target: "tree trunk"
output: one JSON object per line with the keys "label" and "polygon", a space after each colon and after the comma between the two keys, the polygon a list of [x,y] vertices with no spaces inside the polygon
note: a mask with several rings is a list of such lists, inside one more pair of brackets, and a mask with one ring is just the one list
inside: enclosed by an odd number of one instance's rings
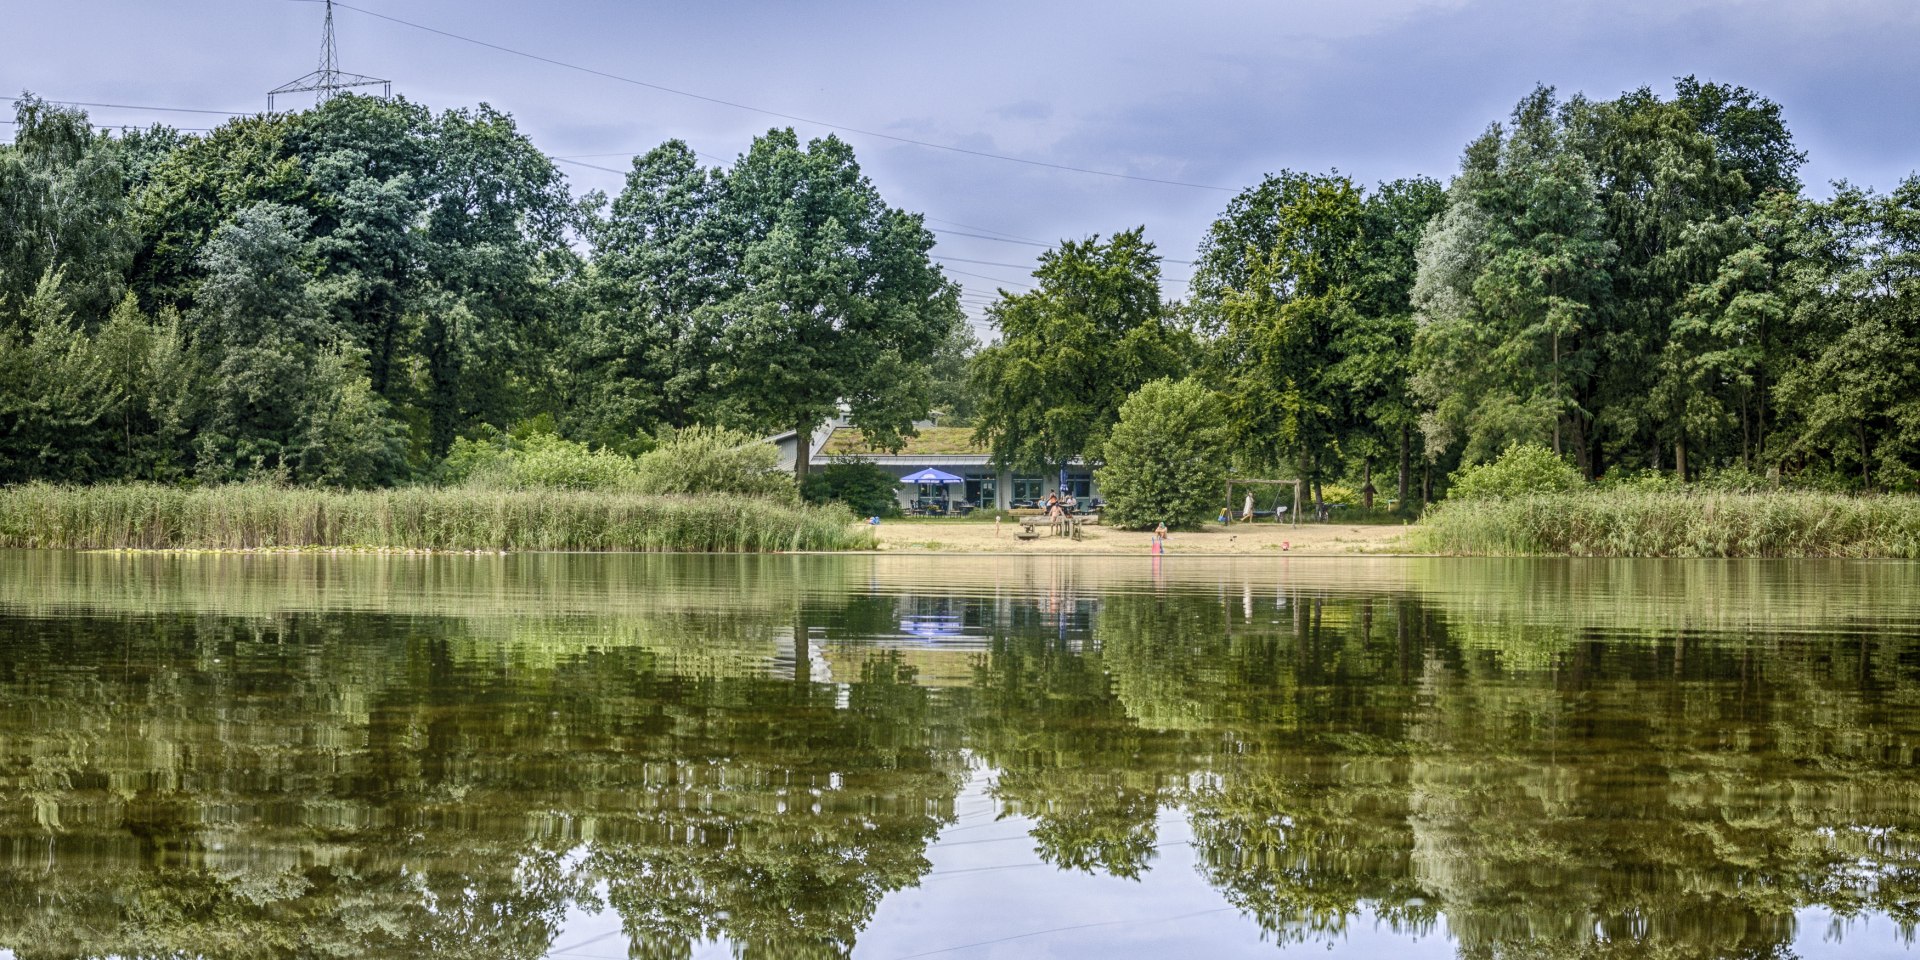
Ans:
{"label": "tree trunk", "polygon": [[1363,461],[1363,486],[1361,491],[1364,507],[1369,513],[1373,509],[1376,490],[1371,480],[1371,460],[1368,458]]}
{"label": "tree trunk", "polygon": [[1399,466],[1397,489],[1397,499],[1400,509],[1407,510],[1409,503],[1411,463],[1410,458],[1410,425],[1403,423],[1400,430]]}
{"label": "tree trunk", "polygon": [[1863,488],[1866,492],[1873,493],[1869,455],[1868,435],[1865,424],[1861,423],[1857,428],[1862,466],[1862,474]]}
{"label": "tree trunk", "polygon": [[1677,479],[1684,484],[1688,477],[1687,448],[1684,433],[1675,440],[1675,471]]}
{"label": "tree trunk", "polygon": [[810,469],[811,426],[800,426],[795,429],[796,439],[796,453],[794,467],[794,475],[797,488],[804,488]]}
{"label": "tree trunk", "polygon": [[1561,422],[1563,418],[1565,404],[1561,394],[1559,362],[1560,363],[1559,334],[1556,330],[1552,335],[1552,383],[1554,406],[1553,434],[1552,439],[1554,453],[1558,456],[1563,455]]}

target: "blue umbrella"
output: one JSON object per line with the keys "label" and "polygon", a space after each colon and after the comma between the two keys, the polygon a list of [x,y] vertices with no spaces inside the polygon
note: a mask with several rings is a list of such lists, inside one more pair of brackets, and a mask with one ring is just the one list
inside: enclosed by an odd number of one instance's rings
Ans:
{"label": "blue umbrella", "polygon": [[902,477],[901,483],[932,483],[947,484],[961,482],[963,478],[931,468],[928,468],[920,472]]}
{"label": "blue umbrella", "polygon": [[902,483],[923,484],[949,484],[961,482],[963,478],[931,468],[915,473],[902,478]]}

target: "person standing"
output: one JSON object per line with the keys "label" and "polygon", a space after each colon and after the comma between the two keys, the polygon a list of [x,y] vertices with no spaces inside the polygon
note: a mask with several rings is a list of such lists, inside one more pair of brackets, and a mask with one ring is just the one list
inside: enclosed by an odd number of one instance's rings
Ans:
{"label": "person standing", "polygon": [[1243,509],[1241,519],[1244,522],[1251,522],[1254,514],[1255,498],[1250,488],[1245,496]]}
{"label": "person standing", "polygon": [[1164,554],[1164,543],[1168,535],[1168,529],[1162,521],[1155,528],[1152,535],[1150,550],[1153,555],[1158,556]]}

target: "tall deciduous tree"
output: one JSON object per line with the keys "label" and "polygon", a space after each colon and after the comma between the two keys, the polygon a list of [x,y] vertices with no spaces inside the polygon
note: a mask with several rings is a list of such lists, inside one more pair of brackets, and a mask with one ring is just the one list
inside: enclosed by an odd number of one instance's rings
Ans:
{"label": "tall deciduous tree", "polygon": [[1666,450],[1683,475],[1702,452],[1723,460],[1742,449],[1734,413],[1741,383],[1753,380],[1752,352],[1722,314],[1744,273],[1751,280],[1755,263],[1728,260],[1753,242],[1747,224],[1768,194],[1796,190],[1799,161],[1776,105],[1745,90],[1685,78],[1669,100],[1643,88],[1611,101],[1560,100],[1543,87],[1521,102],[1508,126],[1495,129],[1469,147],[1461,173],[1450,189],[1450,210],[1428,239],[1416,300],[1424,319],[1420,389],[1430,408],[1428,436],[1437,448],[1458,444],[1469,460],[1482,459],[1512,440],[1540,440],[1570,454],[1591,477],[1611,464],[1660,467]]}
{"label": "tall deciduous tree", "polygon": [[854,423],[879,444],[895,443],[928,408],[924,381],[904,391],[899,370],[923,363],[961,320],[957,289],[927,258],[935,239],[920,217],[889,206],[857,166],[851,146],[831,136],[802,145],[791,130],[775,130],[758,139],[727,173],[720,213],[730,241],[733,281],[726,297],[708,308],[718,333],[715,387],[746,422],[797,430],[796,480],[805,481],[807,437],[844,402]]}
{"label": "tall deciduous tree", "polygon": [[13,143],[0,146],[0,318],[10,318],[17,328],[27,326],[24,306],[44,277],[61,274],[61,298],[83,329],[102,322],[120,296],[135,242],[127,214],[125,171],[117,144],[106,135],[94,132],[83,112],[51,105],[29,94],[17,101]]}
{"label": "tall deciduous tree", "polygon": [[1822,465],[1837,474],[1853,473],[1866,489],[1920,486],[1920,176],[1913,176],[1885,195],[1842,184],[1824,214],[1838,238],[1839,263],[1820,286],[1820,295],[1798,314],[1800,360],[1782,374],[1775,393],[1788,419],[1786,442],[1779,451],[1795,466]]}
{"label": "tall deciduous tree", "polygon": [[[594,226],[593,312],[575,345],[587,367],[575,402],[607,401],[607,410],[583,417],[589,431],[607,435],[700,419],[759,429],[793,429],[804,439],[845,403],[855,424],[878,442],[896,441],[928,408],[927,360],[961,321],[956,288],[929,262],[933,237],[918,217],[888,206],[859,168],[850,146],[832,136],[802,145],[791,130],[775,130],[758,139],[730,169],[702,171],[685,145],[671,142],[638,160],[609,216]],[[808,464],[798,457],[795,474],[803,480]]]}
{"label": "tall deciduous tree", "polygon": [[1190,366],[1193,349],[1190,337],[1176,325],[1159,291],[1160,258],[1140,227],[1115,234],[1110,240],[1063,241],[1060,246],[1041,255],[1035,290],[1015,295],[1004,291],[988,313],[1001,338],[975,357],[976,441],[990,446],[998,463],[1030,469],[1057,469],[1076,456],[1095,459],[1125,400],[1148,381],[1180,374]]}
{"label": "tall deciduous tree", "polygon": [[[1202,309],[1220,317],[1212,359],[1227,405],[1237,446],[1262,463],[1292,463],[1317,492],[1323,479],[1339,472],[1341,441],[1351,422],[1351,391],[1341,377],[1340,342],[1360,331],[1364,314],[1358,275],[1367,242],[1367,219],[1362,190],[1343,176],[1282,172],[1240,196],[1216,225],[1202,254],[1208,272],[1221,277],[1217,302],[1202,301]],[[1237,223],[1253,214],[1262,227],[1235,253],[1227,240],[1242,235]]]}

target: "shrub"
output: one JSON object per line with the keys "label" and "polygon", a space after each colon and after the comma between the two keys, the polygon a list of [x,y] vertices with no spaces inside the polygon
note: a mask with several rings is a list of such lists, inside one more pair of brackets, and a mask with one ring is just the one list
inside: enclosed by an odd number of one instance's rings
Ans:
{"label": "shrub", "polygon": [[1541,444],[1511,444],[1494,462],[1464,468],[1454,474],[1449,497],[1458,500],[1500,499],[1544,493],[1572,491],[1585,485],[1577,469]]}
{"label": "shrub", "polygon": [[586,445],[549,434],[537,433],[522,437],[487,436],[477,440],[457,440],[442,466],[442,477],[447,483],[479,489],[529,490],[550,489],[616,491],[637,489],[637,468],[633,459],[607,451],[594,451]]}
{"label": "shrub", "polygon": [[1198,381],[1161,379],[1148,383],[1125,402],[1104,449],[1106,462],[1098,471],[1098,483],[1108,503],[1102,520],[1124,527],[1143,528],[1162,522],[1174,527],[1197,525],[1210,515],[1224,485],[1229,452],[1219,398]]}
{"label": "shrub", "polygon": [[838,502],[846,505],[858,516],[891,516],[898,512],[896,493],[898,481],[894,476],[870,461],[852,460],[831,463],[809,474],[802,495],[808,503]]}
{"label": "shrub", "polygon": [[714,493],[768,498],[792,502],[798,494],[791,476],[778,468],[778,449],[754,435],[735,430],[695,426],[677,432],[653,450],[632,461],[636,465],[634,490],[652,494]]}
{"label": "shrub", "polygon": [[539,431],[506,435],[488,433],[475,440],[457,440],[439,470],[443,483],[479,489],[533,490],[551,489],[654,494],[716,494],[768,498],[792,503],[796,498],[792,478],[778,469],[778,450],[749,433],[719,428],[693,427],[678,432],[659,446],[636,458]]}

